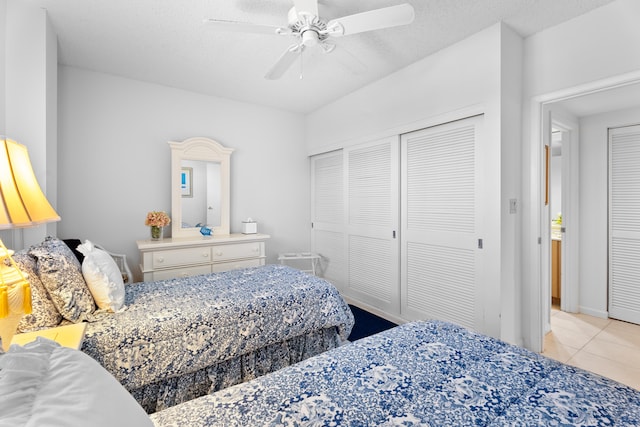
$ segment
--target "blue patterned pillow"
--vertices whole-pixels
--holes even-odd
[[[36,259],[25,251],[21,251],[14,254],[13,258],[17,266],[27,277],[30,284],[32,303],[32,313],[27,315],[23,316],[18,326],[18,332],[25,332],[58,326],[62,319],[61,315],[58,311],[47,291],[37,275],[36,266]]]
[[[50,296],[54,304],[62,316],[69,321],[77,322],[94,319],[95,303],[81,272],[81,267],[76,257],[64,242],[54,237],[49,236],[41,244],[29,248],[29,253],[37,259],[37,274]]]

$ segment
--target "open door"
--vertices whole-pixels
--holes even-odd
[[[543,330],[546,334],[550,329],[550,321],[553,274],[553,258],[552,241],[556,236],[559,240],[557,246],[560,252],[558,258],[560,293],[560,307],[562,311],[575,312],[579,311],[578,286],[578,266],[579,248],[578,244],[579,228],[579,125],[576,119],[561,109],[550,105],[545,105],[543,109],[542,131],[543,147],[542,175],[543,201],[541,216],[541,250],[542,312]],[[561,178],[551,173],[554,150],[553,134],[561,147],[561,159],[556,159],[561,169]],[[557,218],[560,213],[562,221],[557,234],[554,236],[553,220]],[[560,195],[558,204],[552,206],[554,191]],[[560,181],[559,186],[557,182],[553,182],[554,178]],[[558,148],[554,149],[558,155]]]

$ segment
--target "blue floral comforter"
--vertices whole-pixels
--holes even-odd
[[[552,360],[531,352],[444,322],[431,321],[406,324],[333,350],[249,382],[155,413],[151,417],[157,427],[180,426],[401,426],[528,426],[532,425],[557,426],[640,426],[640,392],[610,380]]]
[[[337,328],[340,338],[346,340],[353,325],[352,313],[335,288],[325,280],[282,265],[269,265],[258,267],[164,281],[136,283],[126,287],[126,310],[112,315],[95,323],[88,324],[82,350],[98,361],[128,389],[136,389],[158,381],[197,371],[219,362],[229,360],[272,344],[324,329]]]

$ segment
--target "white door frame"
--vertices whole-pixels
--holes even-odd
[[[570,118],[565,118],[552,111],[551,125],[569,135],[568,142],[563,139],[562,154],[562,236],[561,253],[561,310],[574,313],[579,312],[579,229],[580,225],[579,216],[579,191],[580,187],[579,178],[579,124]]]
[[[539,241],[541,264],[540,262],[541,300],[541,320],[543,327],[543,333],[546,334],[550,329],[551,297],[551,282],[552,270],[550,261],[552,256],[550,198],[551,191],[550,186],[550,169],[552,134],[551,109],[549,104],[543,104],[541,107],[542,111],[541,124],[541,135],[540,139],[542,152],[542,157],[540,167],[541,174],[539,184],[541,193],[540,208],[540,237]]]
[[[529,155],[529,159],[524,159],[529,169],[528,178],[529,187],[523,189],[529,201],[528,220],[524,222],[523,237],[523,305],[529,304],[526,314],[523,333],[526,345],[533,351],[542,352],[543,346],[545,323],[545,315],[543,310],[548,292],[544,292],[546,281],[542,277],[542,261],[541,246],[544,227],[550,224],[544,224],[544,193],[543,154],[544,150],[543,129],[543,109],[546,105],[560,101],[628,85],[640,83],[640,71],[629,73],[538,96],[532,97],[530,103],[529,149],[522,152]]]

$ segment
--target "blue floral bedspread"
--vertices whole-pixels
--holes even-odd
[[[352,328],[354,320],[350,309],[333,286],[325,280],[282,265],[265,266],[163,281],[136,283],[126,287],[126,309],[97,322],[88,324],[82,350],[98,361],[128,389],[132,390],[159,381],[197,371],[219,362],[229,360],[267,346],[323,329],[336,328],[342,340],[346,340]]]
[[[533,425],[556,426],[640,426],[640,392],[610,380],[552,360],[526,350],[445,322],[431,321],[410,323],[352,343],[259,378],[156,413],[151,416],[156,426],[307,426],[529,426]]]

